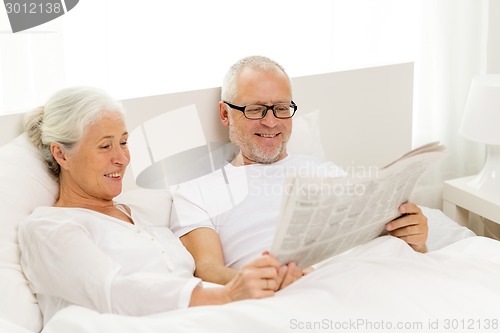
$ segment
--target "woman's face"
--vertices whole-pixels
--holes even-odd
[[[81,140],[72,152],[67,155],[67,162],[65,166],[64,185],[76,194],[88,199],[112,200],[116,196],[121,193],[123,176],[130,159],[130,155],[127,145],[128,134],[123,120],[120,115],[111,112],[105,114],[101,119],[88,126]]]

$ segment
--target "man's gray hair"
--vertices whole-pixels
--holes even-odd
[[[113,99],[105,92],[96,88],[80,86],[63,89],[53,94],[46,104],[27,114],[24,120],[24,128],[30,140],[39,150],[50,171],[59,179],[60,167],[52,155],[50,147],[52,143],[60,143],[66,150],[71,151],[74,147],[81,139],[87,127],[102,118],[105,114],[110,113],[119,114],[125,121],[125,114],[121,103]]]
[[[275,61],[269,58],[262,56],[250,56],[241,59],[230,67],[224,78],[223,83],[221,89],[221,100],[230,102],[234,100],[238,92],[237,81],[240,74],[243,69],[248,67],[260,71],[266,71],[275,70],[282,71],[286,76],[290,82],[291,87],[291,82],[290,78],[283,67]]]

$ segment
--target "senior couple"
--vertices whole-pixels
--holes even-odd
[[[259,195],[258,191],[245,193],[235,205],[233,196],[239,185],[251,180],[266,184],[284,184],[286,175],[283,170],[303,167],[328,169],[332,175],[343,175],[343,171],[332,164],[308,156],[287,154],[286,146],[292,130],[292,118],[298,106],[293,102],[290,79],[280,64],[266,57],[253,56],[242,59],[230,67],[223,81],[219,113],[220,120],[229,130],[230,139],[239,149],[234,159],[223,168],[225,180],[216,172],[179,185],[172,189],[174,213],[171,228],[151,228],[158,221],[150,221],[125,203],[118,203],[113,199],[121,193],[123,176],[131,157],[127,147],[128,134],[121,105],[102,91],[87,87],[68,88],[55,93],[45,105],[30,113],[25,120],[25,128],[31,141],[40,151],[49,169],[59,183],[59,196],[53,207],[39,207],[20,225],[19,232],[23,269],[38,300],[46,322],[59,310],[71,304],[81,305],[101,312],[134,315],[143,315],[198,305],[221,304],[244,299],[269,297],[310,271],[308,267],[297,267],[293,262],[282,265],[268,253],[277,224],[281,195]],[[427,220],[416,205],[408,203],[400,206],[402,217],[387,224],[386,228],[390,234],[403,240],[416,251],[426,252]],[[209,288],[202,285],[201,280],[220,284],[220,288]]]

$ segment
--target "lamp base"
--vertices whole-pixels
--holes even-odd
[[[500,145],[487,145],[487,155],[486,162],[483,168],[480,173],[470,180],[468,183],[469,186],[478,190],[483,191],[500,194]]]

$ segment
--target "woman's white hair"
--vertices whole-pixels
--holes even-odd
[[[91,87],[80,86],[63,89],[52,95],[45,105],[37,108],[33,111],[25,116],[24,123],[24,128],[27,133],[29,139],[38,149],[51,172],[59,179],[60,167],[52,155],[50,147],[52,143],[60,143],[66,150],[71,151],[81,139],[87,127],[108,113],[114,113],[120,115],[125,121],[125,114],[121,103],[113,99],[105,92],[99,89]]]
[[[269,58],[262,56],[250,56],[241,59],[230,67],[223,80],[221,91],[221,100],[231,102],[234,100],[237,95],[238,91],[237,80],[240,74],[243,69],[248,67],[260,71],[266,71],[275,70],[282,71],[286,76],[290,83],[290,87],[292,86],[290,78],[284,69],[280,64],[273,60]]]

